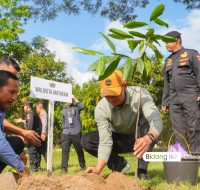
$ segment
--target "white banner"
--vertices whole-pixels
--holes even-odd
[[[31,76],[31,82],[30,93],[30,97],[35,98],[45,99],[54,101],[67,102],[72,102],[72,88],[71,84],[67,84],[59,82],[48,80]]]
[[[170,162],[181,161],[181,153],[179,152],[147,152],[143,154],[143,159],[147,162]]]

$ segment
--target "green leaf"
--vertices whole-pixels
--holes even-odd
[[[152,69],[152,65],[150,60],[145,53],[144,64],[144,66],[147,76],[151,73]]]
[[[116,53],[116,49],[114,45],[110,39],[102,33],[100,31],[99,33],[103,38],[108,45],[113,51],[115,53]]]
[[[151,40],[154,40],[152,41],[156,43],[160,46],[161,46],[159,42],[157,42],[159,41],[153,38],[155,37],[151,38]]]
[[[103,53],[96,51],[82,48],[77,47],[73,47],[74,50],[81,53],[85,54],[94,55],[103,55]]]
[[[141,38],[145,38],[146,40],[146,35],[143,34],[139,32],[135,31],[129,31],[130,34],[137,37]]]
[[[128,40],[128,43],[129,47],[133,53],[134,50],[141,41],[142,40]]]
[[[123,76],[123,80],[127,80],[132,70],[133,62],[133,60],[131,59],[127,59],[125,63],[124,62]]]
[[[92,64],[88,69],[88,71],[95,71],[97,68],[98,64],[102,62],[103,59],[104,61],[105,62],[103,63],[108,64],[112,62],[118,58],[120,56],[103,56],[103,58],[101,57],[98,59],[93,63]]]
[[[96,75],[99,76],[100,76],[104,73],[105,69],[105,65],[107,60],[106,57],[101,57],[99,60],[99,62],[96,68]]]
[[[114,61],[120,57],[119,55],[114,55],[116,56],[107,56],[107,60],[106,64],[108,64]]]
[[[146,43],[148,47],[150,47],[153,51],[157,49],[154,45],[150,43]]]
[[[164,4],[161,4],[159,5],[155,8],[151,14],[150,19],[150,21],[152,21],[159,17],[161,15],[162,15],[165,8]]]
[[[156,35],[155,34],[154,39],[159,39],[166,43],[175,42],[177,41],[177,39],[172,37],[160,35]]]
[[[113,33],[118,35],[119,36],[126,38],[132,38],[132,36],[125,32],[121,30],[115,28],[112,28],[108,30]]]
[[[110,63],[110,64],[106,69],[103,75],[100,76],[98,80],[100,81],[103,80],[112,74],[116,69],[121,59],[121,58],[118,57],[117,59]]]
[[[120,57],[123,58],[131,58],[129,56],[122,54],[117,53],[114,53],[112,54]]]
[[[95,71],[97,67],[97,66],[99,63],[100,58],[93,63],[91,65],[88,69],[89,73],[91,71]]]
[[[137,62],[136,71],[137,71],[141,74],[143,74],[144,68],[144,63],[142,59],[140,58],[138,58]]]
[[[142,41],[140,42],[139,51],[139,57],[141,57],[143,53],[144,45],[144,41]]]
[[[161,51],[156,50],[154,51],[156,55],[156,57],[159,63],[162,63],[163,59],[163,55],[159,52]]]
[[[158,51],[157,47],[152,44],[148,43],[146,44],[154,51],[156,59],[157,59],[159,63],[162,63],[163,57],[159,50]]]
[[[131,21],[124,25],[124,27],[131,29],[129,28],[133,29],[131,28],[137,28],[142,27],[148,25],[148,24],[144,22]]]
[[[148,38],[152,38],[154,35],[154,29],[153,28],[149,28],[147,33],[146,36]]]
[[[168,28],[168,23],[167,23],[162,20],[158,18],[157,18],[153,21],[159,25],[164,26]]]
[[[115,39],[122,40],[126,39],[126,37],[122,37],[116,34],[112,33],[113,34],[109,34],[107,35]]]

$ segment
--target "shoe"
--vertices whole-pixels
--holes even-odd
[[[138,178],[141,179],[146,180],[150,180],[150,178],[147,172],[147,170],[143,169],[138,169]]]
[[[123,174],[126,173],[131,167],[131,166],[126,160],[127,163],[124,168],[119,172]]]
[[[80,169],[82,170],[80,171],[84,172],[86,169],[86,167],[84,167]]]
[[[68,170],[66,169],[61,169],[59,173],[59,175],[61,175],[67,173]]]
[[[148,174],[146,173],[142,173],[138,174],[139,179],[144,180],[150,180],[150,178]]]

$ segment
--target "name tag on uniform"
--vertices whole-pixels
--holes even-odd
[[[69,117],[68,122],[69,120],[69,124],[73,124],[72,119],[72,117]]]

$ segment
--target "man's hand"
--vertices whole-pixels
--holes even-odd
[[[18,170],[19,175],[22,177],[28,177],[30,175],[30,171],[29,168],[25,167],[20,173]]]
[[[17,123],[25,123],[26,121],[21,118],[17,118],[19,119],[15,119],[14,122]]]
[[[72,100],[77,103],[78,102],[80,101],[72,94]]]
[[[88,167],[85,172],[86,173],[91,173],[100,174],[106,164],[106,162],[104,161],[105,160],[99,159],[98,158],[97,163],[95,167]]]
[[[41,135],[41,140],[44,141],[46,140],[46,135],[47,134],[43,133]]]
[[[196,101],[200,102],[198,101],[200,101],[200,96],[198,96]]]
[[[168,113],[169,111],[169,110],[168,106],[162,106],[161,111],[164,113]]]
[[[26,141],[31,144],[37,146],[41,146],[41,142],[39,138],[41,138],[39,136],[35,131],[31,130],[24,130],[23,132],[23,136]]]
[[[86,173],[94,173],[99,175],[100,173],[100,171],[95,167],[88,167],[85,172]]]
[[[27,159],[26,155],[22,152],[20,155],[20,158],[26,167],[27,164]]]
[[[142,158],[143,154],[148,151],[149,147],[152,142],[152,140],[148,137],[150,136],[145,135],[144,137],[140,138],[137,139],[134,146],[134,155],[138,156],[136,157],[138,158]]]

